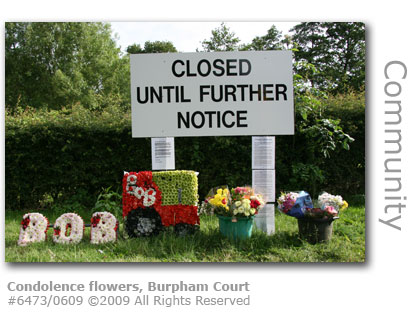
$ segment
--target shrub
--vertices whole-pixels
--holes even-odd
[[[365,194],[365,97],[364,93],[349,93],[328,98],[328,106],[325,111],[328,117],[335,119],[341,119],[340,123],[346,133],[347,132],[356,140],[351,144],[349,152],[341,152],[341,150],[336,150],[330,161],[325,169],[327,179],[326,183],[332,186],[337,186],[342,185],[342,190],[344,194]]]
[[[117,191],[121,186],[123,171],[140,171],[151,170],[151,147],[149,138],[131,138],[131,115],[122,111],[119,106],[115,104],[99,112],[92,112],[78,105],[58,111],[52,111],[17,108],[13,113],[6,112],[5,170],[6,178],[6,208],[29,208],[34,209],[56,201],[72,200],[92,208],[101,189],[110,187]],[[313,175],[317,177],[320,188],[329,192],[346,195],[359,193],[363,195],[365,188],[365,119],[364,96],[350,94],[327,99],[326,113],[329,118],[341,119],[340,126],[355,139],[349,151],[335,150],[330,158],[317,162],[303,154],[306,145],[310,143],[304,133],[297,130],[295,136],[277,136],[276,141],[276,187],[278,193],[282,190],[311,190],[312,186],[309,176]],[[176,138],[175,145],[176,169],[199,171],[199,195],[202,200],[211,187],[227,184],[231,186],[251,184],[251,136],[240,136],[238,137],[202,137]]]

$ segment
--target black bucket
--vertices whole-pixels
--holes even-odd
[[[312,244],[323,242],[329,242],[332,236],[334,218],[322,219],[300,218],[298,220],[299,234],[300,238],[307,241]]]

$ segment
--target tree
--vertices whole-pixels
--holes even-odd
[[[44,107],[56,109],[79,102],[88,108],[97,108],[105,98],[116,96],[123,102],[127,99],[129,88],[126,81],[128,69],[125,62],[120,58],[120,52],[111,36],[111,29],[109,24],[101,23],[6,23],[5,49],[6,106],[13,107],[17,104],[28,105],[37,108]]]
[[[318,71],[314,78],[308,78],[312,85],[329,91],[333,93],[339,93],[346,92],[350,89],[363,92],[365,83],[365,27],[364,23],[350,22],[324,23],[313,22],[297,24],[291,31],[294,31],[293,39],[296,48],[295,55],[296,62],[306,62],[314,65]],[[294,70],[304,77],[307,76],[306,70],[300,69]]]
[[[258,36],[254,38],[250,44],[244,46],[241,50],[256,50],[260,51],[271,50],[279,50],[283,49],[283,46],[281,42],[282,34],[282,32],[277,29],[273,24],[268,31],[266,35],[262,36]]]
[[[332,48],[334,48],[335,53],[333,56],[334,65],[335,67],[331,76],[339,85],[336,91],[345,93],[350,86],[357,91],[364,91],[365,87],[365,25],[362,23],[325,23],[324,25],[327,29],[326,33],[331,40]]]
[[[325,178],[324,171],[324,167],[325,159],[330,157],[336,150],[344,149],[349,151],[350,145],[355,139],[344,132],[339,119],[330,118],[324,111],[327,107],[328,97],[326,91],[310,86],[306,78],[299,74],[295,74],[293,81],[294,87],[294,93],[296,134],[293,139],[297,137],[304,140],[296,142],[299,146],[296,154],[288,156],[293,158],[291,170],[292,176],[289,182],[295,185],[310,185],[312,194],[317,194],[319,184],[324,182]],[[314,65],[303,62],[303,70],[307,70],[308,76],[313,78],[316,74],[317,70]]]
[[[172,42],[168,41],[146,41],[143,50],[139,44],[135,44],[128,46],[126,51],[130,54],[151,53],[160,53],[177,52],[177,50],[173,44]]]
[[[230,31],[230,30],[223,22],[220,27],[215,29],[211,31],[212,37],[208,40],[205,39],[202,43],[202,48],[203,46],[204,51],[208,52],[221,51],[235,51],[239,49],[239,45],[240,39],[236,37],[234,32]]]
[[[137,54],[144,53],[144,49],[138,44],[132,44],[127,47],[126,52],[129,54]]]

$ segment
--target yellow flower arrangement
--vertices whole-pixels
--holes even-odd
[[[255,194],[253,189],[250,187],[237,187],[230,190],[227,188],[221,187],[211,189],[205,201],[214,211],[212,213],[223,216],[231,216],[233,219],[254,216],[265,205],[261,195]]]
[[[347,201],[344,200],[343,203],[342,208],[341,206],[340,210],[344,210],[344,209],[348,208],[348,204]]]
[[[217,191],[213,198],[210,199],[209,202],[212,205],[217,207],[221,207],[225,209],[227,211],[229,210],[228,203],[229,191],[226,187],[226,189],[220,189],[222,188],[218,189],[217,190]]]

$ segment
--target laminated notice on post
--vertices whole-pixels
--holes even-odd
[[[151,138],[152,156],[152,170],[174,170],[175,168],[174,140],[174,137],[167,137],[163,138]]]
[[[256,228],[261,230],[269,235],[274,234],[275,230],[275,208],[274,204],[266,204],[259,212],[255,217],[255,220],[254,220]]]
[[[256,193],[260,193],[263,197],[265,202],[274,202],[275,198],[275,170],[252,170],[252,186]]]
[[[275,136],[252,136],[252,169],[271,169],[269,170],[275,169]]]

